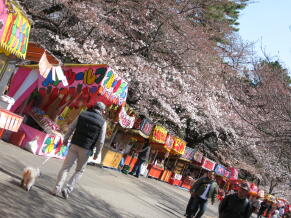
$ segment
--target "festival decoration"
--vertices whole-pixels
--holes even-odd
[[[118,121],[120,125],[124,128],[132,128],[134,124],[135,118],[136,117],[132,117],[128,115],[124,107],[122,107],[120,112],[119,115],[119,121]]]
[[[203,159],[203,154],[201,152],[197,151],[194,153],[193,159],[195,162],[196,160],[196,162],[201,164]]]
[[[174,139],[172,135],[168,133],[166,140],[166,142],[164,146],[167,151],[170,151],[172,148],[174,144]]]
[[[4,52],[7,55],[13,54],[20,58],[25,59],[26,55],[29,38],[30,31],[31,27],[31,24],[28,18],[24,14],[19,5],[14,1],[8,1],[0,0],[0,10],[1,8],[0,22],[2,23],[2,27],[0,30],[0,51]]]
[[[159,125],[156,125],[153,130],[152,134],[150,138],[150,142],[153,143],[164,144],[166,143],[167,135],[168,131],[163,127]]]
[[[182,158],[188,160],[192,161],[194,158],[195,150],[194,149],[189,147],[185,147],[185,151],[183,155],[182,154]]]
[[[228,177],[232,180],[237,180],[238,178],[238,170],[234,168],[229,168],[231,167],[227,168],[231,173],[230,177]]]
[[[203,168],[209,171],[213,171],[215,167],[215,164],[217,164],[213,161],[205,157],[204,156],[202,163],[202,168]]]
[[[40,89],[49,87],[61,89],[62,88],[67,88],[63,85],[68,85],[68,88],[75,88],[81,91],[83,99],[86,99],[87,106],[93,105],[97,101],[101,101],[107,105],[115,104],[116,105],[125,105],[128,90],[128,86],[127,82],[122,79],[117,73],[113,72],[109,66],[105,65],[70,65],[62,67],[62,69],[66,78],[66,82],[61,83],[62,80],[59,78],[53,77],[53,72],[51,69],[46,78],[40,76],[38,86]]]
[[[225,175],[225,171],[227,169],[223,166],[219,164],[217,164],[215,168],[215,172],[217,175],[224,176]]]
[[[172,149],[171,152],[176,154],[180,155],[184,154],[186,145],[187,143],[183,140],[175,136],[174,137],[174,144]]]

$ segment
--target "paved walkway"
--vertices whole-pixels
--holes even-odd
[[[62,160],[54,159],[50,159],[41,169],[42,175],[37,180],[35,185],[29,193],[19,187],[21,171],[26,166],[39,166],[46,158],[34,155],[16,146],[4,142],[0,140],[0,211],[1,217],[14,218],[20,218],[70,217],[141,217],[158,218],[183,217],[185,209],[189,196],[188,192],[177,187],[152,179],[142,177],[138,179],[134,177],[125,175],[116,171],[109,169],[88,166],[81,180],[80,184],[69,199],[65,200],[60,197],[53,197],[49,193],[54,184],[57,173],[62,164]],[[209,218],[217,217],[217,205],[209,207],[204,217]]]

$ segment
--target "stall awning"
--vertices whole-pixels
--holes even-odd
[[[168,134],[168,130],[162,126],[158,125],[154,125],[156,126],[154,127],[151,135],[149,139],[149,141],[151,145],[152,148],[158,150],[167,152],[167,147],[166,145],[167,139],[171,140],[171,138],[167,138]],[[171,143],[173,142],[169,141],[167,142]]]
[[[17,2],[12,0],[13,1],[0,0],[1,15],[0,15],[3,26],[0,30],[0,53],[5,53],[8,57],[8,55],[12,54],[18,57],[18,58],[25,59],[27,51],[27,46],[28,44],[30,31],[32,22],[28,19],[25,13]]]
[[[26,58],[24,59],[36,62],[39,62],[41,58],[45,51],[46,53],[46,57],[50,64],[56,65],[60,65],[61,63],[62,62],[50,53],[44,48],[39,44],[38,43],[30,42],[29,41],[27,49]]]

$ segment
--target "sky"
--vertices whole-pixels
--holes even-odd
[[[288,68],[289,74],[291,71],[291,0],[250,0],[254,3],[250,3],[241,13],[239,21],[240,24],[239,29],[239,33],[243,40],[251,42],[256,42],[256,50],[260,56],[262,55],[261,48],[264,48],[268,56],[277,58],[278,57],[284,67]]]

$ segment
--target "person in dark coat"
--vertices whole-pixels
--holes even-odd
[[[227,195],[221,202],[219,206],[219,218],[247,218],[251,217],[252,211],[251,205],[248,199],[247,200],[247,195],[250,189],[248,184],[246,183],[242,183],[239,188],[238,192],[233,194]]]
[[[202,217],[205,211],[206,211],[208,199],[211,199],[211,203],[214,204],[217,193],[218,186],[216,182],[215,181],[215,175],[214,171],[210,171],[212,172],[208,172],[206,177],[202,177],[200,178],[195,182],[190,190],[191,196],[188,202],[186,210],[186,216],[187,218],[191,218],[193,217],[198,218]]]
[[[68,144],[68,141],[72,134],[71,146],[68,153],[62,167],[59,172],[56,184],[52,193],[53,195],[57,195],[61,192],[64,198],[67,199],[70,193],[73,191],[74,187],[80,179],[84,171],[87,164],[89,158],[93,153],[94,146],[96,149],[93,159],[96,159],[99,153],[102,149],[104,144],[106,131],[106,121],[103,116],[105,111],[106,107],[102,102],[97,102],[97,104],[91,108],[86,111],[82,112],[73,122],[70,126],[64,138],[64,144]],[[63,187],[68,173],[73,165],[77,161],[75,172],[67,183],[63,189]]]
[[[133,170],[128,174],[133,175],[138,178],[139,178],[140,174],[141,167],[144,162],[147,161],[148,161],[151,149],[149,142],[147,141],[145,145],[144,145],[142,149],[139,153],[138,156],[137,161],[134,166]]]

